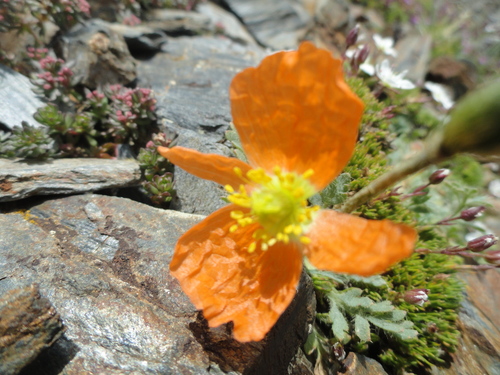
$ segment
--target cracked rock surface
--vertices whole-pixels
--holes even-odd
[[[38,282],[41,296],[47,297],[59,314],[66,329],[65,335],[31,365],[48,373],[59,367],[64,369],[64,374],[81,374],[82,368],[93,374],[231,374],[284,374],[301,341],[307,336],[307,324],[311,321],[314,310],[312,284],[304,274],[295,299],[265,340],[257,343],[242,344],[231,339],[231,328],[228,324],[209,331],[205,321],[183,293],[168,269],[175,243],[180,235],[204,217],[174,211],[157,209],[123,198],[94,195],[81,195],[29,204],[21,210],[0,213],[0,295]]]

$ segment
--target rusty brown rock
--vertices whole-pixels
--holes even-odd
[[[49,347],[63,334],[64,328],[59,315],[48,299],[41,296],[36,284],[23,288],[11,290],[0,297],[0,374],[5,375],[12,375],[18,373],[44,350]]]
[[[500,270],[489,270],[482,272],[461,273],[459,277],[466,282],[466,297],[462,304],[459,316],[458,326],[461,334],[456,352],[452,354],[452,361],[450,367],[446,369],[433,368],[432,375],[453,375],[457,374],[464,375],[500,375],[500,295],[497,290],[500,283]]]
[[[375,360],[359,354],[351,352],[344,361],[345,372],[338,373],[344,375],[387,375],[387,372],[383,368],[381,364]]]

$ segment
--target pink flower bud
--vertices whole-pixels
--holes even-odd
[[[356,55],[355,56],[356,62],[358,66],[365,62],[369,55],[370,51],[369,47],[366,45],[365,45],[359,50],[358,50]]]
[[[346,49],[355,44],[357,40],[359,33],[359,26],[357,25],[352,29],[350,30],[346,38]]]
[[[466,249],[474,252],[480,252],[489,248],[495,244],[497,243],[498,239],[499,238],[492,234],[488,234],[474,239],[468,242],[466,246]]]
[[[496,250],[494,251],[490,251],[485,253],[485,258],[488,263],[496,265],[500,265],[500,250]]]
[[[428,300],[428,296],[431,290],[427,289],[423,289],[419,288],[421,289],[416,289],[405,292],[403,296],[404,301],[410,304],[421,306]]]
[[[482,215],[486,208],[483,206],[480,206],[476,207],[472,207],[462,211],[459,216],[461,220],[467,221],[471,221]]]
[[[438,169],[429,176],[429,184],[434,185],[439,184],[450,174],[450,170],[448,169]]]

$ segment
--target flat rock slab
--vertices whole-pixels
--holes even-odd
[[[139,185],[141,173],[138,163],[133,159],[123,160],[95,159],[88,158],[80,159],[57,159],[44,162],[36,162],[16,161],[8,159],[0,159],[0,202],[13,201],[36,195],[67,194],[72,194],[88,192],[104,189]]]
[[[216,30],[236,42],[244,44],[256,44],[255,40],[235,15],[227,11],[213,2],[202,2],[197,5],[196,11],[208,17],[211,21],[213,29]]]
[[[27,77],[5,66],[0,64],[0,130],[2,130],[2,125],[8,129],[5,130],[10,130],[14,127],[21,126],[21,122],[25,121],[32,125],[41,126],[32,116],[38,109],[46,104],[33,91],[34,86]]]
[[[314,315],[314,300],[311,281],[304,275],[295,299],[265,340],[255,343],[241,344],[231,338],[229,324],[209,330],[206,322],[182,292],[177,282],[169,273],[169,266],[175,243],[180,235],[204,217],[153,208],[127,199],[95,195],[81,195],[46,201],[40,204],[0,215],[0,294],[38,282],[42,296],[48,298],[59,313],[66,328],[64,336],[31,365],[35,373],[47,373],[82,374],[82,369],[91,374],[223,374],[222,370],[235,374],[285,374],[288,364],[307,335],[307,327]]]
[[[289,0],[281,1],[253,0],[224,0],[224,2],[243,22],[258,42],[265,46],[278,50],[296,48],[305,35],[312,22],[312,18],[300,1]]]

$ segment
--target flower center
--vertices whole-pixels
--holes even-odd
[[[251,224],[257,223],[261,226],[252,234],[255,241],[250,244],[248,251],[253,252],[258,246],[263,250],[267,250],[271,246],[280,241],[286,243],[290,241],[299,241],[303,243],[308,243],[310,239],[302,235],[307,226],[312,220],[313,213],[318,210],[318,206],[308,207],[307,199],[315,193],[315,189],[308,179],[314,173],[311,169],[301,175],[291,172],[283,172],[279,167],[275,167],[272,175],[268,175],[262,168],[250,170],[244,177],[239,169],[235,167],[235,172],[247,185],[240,185],[239,191],[235,191],[230,185],[225,187],[230,194],[227,199],[234,204],[249,209],[248,213],[237,210],[231,212],[231,217],[237,221],[230,229],[231,232]]]

